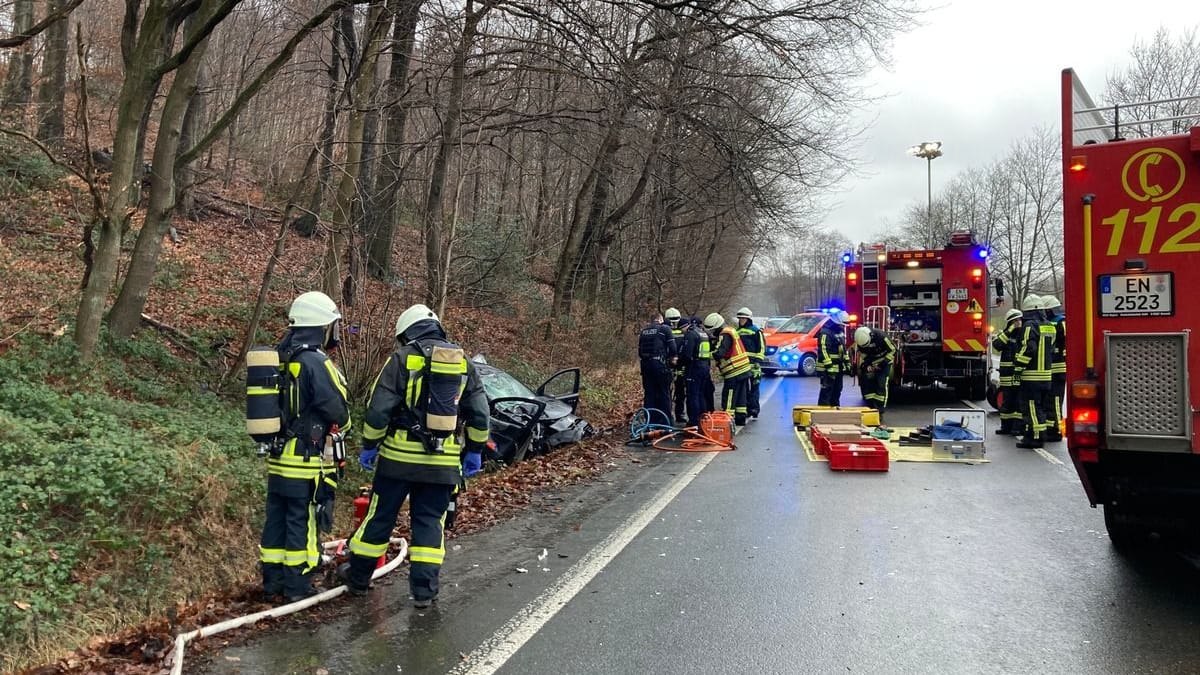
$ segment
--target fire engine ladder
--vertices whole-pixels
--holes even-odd
[[[861,281],[862,307],[867,308],[887,303],[881,301],[880,268],[878,260],[873,256],[862,261],[862,277]]]

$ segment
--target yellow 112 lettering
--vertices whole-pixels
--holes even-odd
[[[1112,227],[1112,232],[1105,255],[1118,256],[1125,244],[1124,239],[1129,225],[1140,226],[1140,239],[1135,232],[1130,237],[1138,241],[1138,254],[1148,254],[1152,253],[1164,212],[1164,206],[1154,206],[1131,218],[1131,209],[1125,208],[1121,209],[1111,216],[1102,220],[1100,224]],[[1200,252],[1200,240],[1186,241],[1200,231],[1200,203],[1185,203],[1174,208],[1166,217],[1166,223],[1181,227],[1159,245],[1157,253],[1187,253]]]

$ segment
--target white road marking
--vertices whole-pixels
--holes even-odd
[[[719,453],[705,453],[690,468],[678,477],[638,513],[633,515],[589,552],[554,583],[521,610],[449,672],[449,675],[490,675],[496,672],[598,574],[688,486]],[[779,388],[778,379],[776,385],[760,398],[760,405],[765,405]]]
[[[1036,448],[1035,452],[1049,462],[1053,464],[1064,465],[1064,463],[1056,457],[1047,451],[1041,448]]]

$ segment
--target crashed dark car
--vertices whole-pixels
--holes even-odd
[[[480,377],[488,399],[492,426],[491,435],[496,447],[494,459],[510,464],[528,457],[544,454],[557,447],[577,442],[593,434],[595,430],[587,421],[576,415],[580,396],[580,368],[572,368],[559,371],[544,382],[536,390],[532,390],[507,372],[488,363],[480,356],[473,358],[475,368]]]

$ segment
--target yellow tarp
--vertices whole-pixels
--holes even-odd
[[[932,462],[974,464],[987,463],[991,460],[983,459],[935,457],[931,446],[901,446],[898,440],[900,436],[906,435],[916,428],[893,428],[891,438],[885,442],[889,453],[889,460],[893,462]],[[796,429],[795,434],[809,461],[829,461],[824,457],[816,452],[806,432]]]

